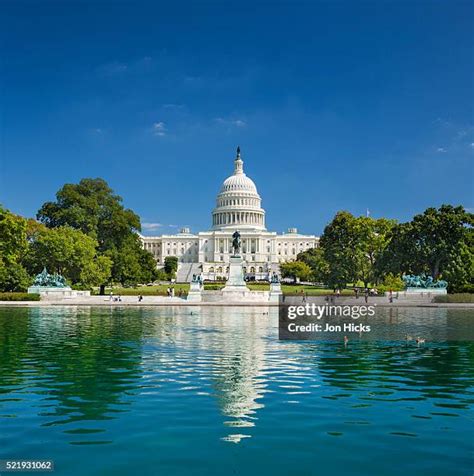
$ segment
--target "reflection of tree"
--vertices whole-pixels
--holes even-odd
[[[326,384],[346,390],[360,390],[366,388],[372,390],[398,390],[402,388],[415,390],[424,398],[449,398],[450,394],[464,391],[474,383],[473,363],[474,343],[432,343],[425,346],[418,346],[413,342],[409,343],[389,344],[370,342],[359,342],[346,349],[333,343],[330,348],[320,349],[318,365],[322,378]]]
[[[460,329],[467,340],[472,333],[470,317],[457,311],[450,312],[445,309],[391,309],[385,310],[379,309],[372,323],[371,341],[352,336],[346,348],[341,342],[324,345],[320,348],[317,363],[321,376],[326,384],[348,390],[365,389],[386,391],[397,390],[403,387],[407,390],[416,390],[424,397],[445,397],[454,391],[466,389],[472,382],[474,375],[472,369],[474,346],[471,342],[449,342],[448,338],[460,338]],[[414,340],[406,341],[405,335],[428,337],[425,345],[418,346]]]
[[[112,313],[108,310],[95,310],[92,316],[89,308],[61,308],[34,308],[29,310],[29,323],[20,327],[16,325],[17,333],[20,328],[23,335],[8,343],[5,357],[10,361],[9,373],[26,372],[36,387],[31,387],[31,391],[44,395],[48,395],[47,399],[52,401],[50,406],[54,410],[46,415],[62,417],[48,424],[85,420],[95,420],[112,418],[106,414],[121,411],[117,407],[125,404],[123,396],[136,388],[136,382],[141,376],[140,364],[141,360],[141,339],[143,335],[143,320],[135,313],[126,313],[116,308]],[[23,356],[27,356],[28,360],[10,358],[16,352],[10,348],[19,341],[23,343]],[[4,335],[0,335],[0,341],[6,339]],[[0,375],[1,381],[5,375]]]
[[[24,360],[27,358],[29,346],[28,341],[28,326],[29,310],[26,308],[12,308],[0,313],[0,382],[3,384],[0,387],[0,394],[11,392],[11,386],[15,386],[20,385],[26,377],[18,370],[22,370]]]
[[[347,390],[354,389],[362,386],[371,385],[373,378],[372,374],[375,370],[377,365],[375,358],[378,352],[375,343],[361,343],[357,344],[360,351],[354,351],[353,347],[346,348],[340,343],[325,344],[329,347],[321,346],[318,350],[317,364],[322,378],[327,384]]]
[[[445,398],[449,398],[449,394],[454,394],[461,393],[467,388],[474,384],[474,345],[472,342],[466,343],[461,343],[446,343],[434,345],[428,350],[418,350],[418,355],[413,362],[413,368],[409,375],[410,380],[408,385],[422,387],[421,391],[424,396],[434,398],[440,397]]]

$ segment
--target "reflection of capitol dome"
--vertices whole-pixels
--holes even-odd
[[[243,162],[240,155],[240,148],[238,148],[236,157],[234,173],[223,182],[221,189],[217,197],[216,206],[212,213],[213,219],[213,229],[218,230],[230,228],[265,230],[265,212],[261,207],[261,199],[254,183],[243,171]]]

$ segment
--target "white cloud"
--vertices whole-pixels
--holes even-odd
[[[163,104],[162,108],[163,107],[165,109],[183,109],[186,107],[182,104],[169,103],[167,104]]]
[[[223,125],[239,127],[246,127],[247,123],[244,121],[240,119],[228,119],[220,117],[219,117],[215,119],[215,123],[216,122]]]
[[[471,144],[470,142],[470,147],[473,148],[474,148],[474,142],[472,142]]]
[[[167,130],[166,126],[164,122],[160,121],[153,124],[153,134],[156,136],[162,137],[166,135],[167,131]]]
[[[446,148],[440,147],[435,150],[439,153],[444,153],[448,150]]]
[[[142,223],[142,229],[145,230],[155,230],[165,225],[162,224],[160,223]]]

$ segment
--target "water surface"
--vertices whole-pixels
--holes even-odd
[[[352,337],[347,348],[341,342],[279,342],[277,311],[258,308],[135,308],[35,307],[31,308],[0,308],[0,458],[54,459],[56,475],[189,475],[253,474],[268,475],[345,475],[376,476],[408,474],[473,475],[473,424],[474,344],[466,340],[429,342],[419,347],[413,342],[397,342],[383,338],[367,341]],[[439,334],[461,334],[474,322],[473,311],[437,309],[378,310],[381,316],[406,327],[406,334],[438,326]]]

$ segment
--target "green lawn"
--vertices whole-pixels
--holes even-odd
[[[187,294],[189,288],[189,284],[176,284],[172,285],[166,284],[159,285],[147,286],[142,286],[134,288],[121,288],[123,287],[106,288],[106,294],[108,295],[112,289],[113,295],[133,296],[144,295],[142,296],[161,295],[166,296],[167,292],[167,288],[173,287],[175,291],[175,295],[178,295],[179,290],[183,290]]]
[[[167,288],[171,286],[175,289],[175,295],[178,295],[179,290],[183,290],[186,295],[189,289],[189,284],[179,283],[181,284],[168,285],[168,284],[148,286],[142,286],[134,288],[127,288],[117,287],[112,289],[114,295],[131,295],[136,296],[141,294],[145,296],[156,295],[166,295]],[[294,295],[301,294],[302,290],[307,295],[312,296],[332,294],[333,290],[325,288],[318,288],[313,286],[303,285],[294,285],[282,284],[282,290],[285,295]],[[249,283],[248,286],[251,290],[262,291],[268,291],[271,286],[267,283]],[[206,283],[204,287],[207,290],[214,290],[221,289],[225,285],[219,284]],[[341,290],[341,295],[354,295],[353,291],[350,289]],[[111,288],[106,288],[106,294],[110,294]]]
[[[333,294],[333,289],[314,287],[316,286],[298,285],[288,285],[282,284],[282,290],[285,295],[292,295],[301,294],[302,290],[307,295],[312,296],[325,295],[329,294]],[[341,291],[341,295],[348,295],[353,296],[355,292],[351,289],[345,289]]]

